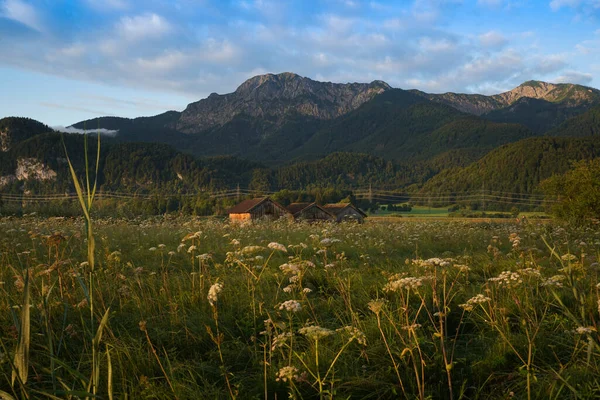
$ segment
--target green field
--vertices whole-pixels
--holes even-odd
[[[436,208],[423,206],[413,206],[411,211],[406,212],[379,210],[375,213],[371,213],[368,215],[375,217],[413,217],[426,218],[430,217],[435,218],[440,218],[447,217],[458,218],[450,215],[447,207]],[[536,218],[549,218],[548,214],[544,212],[519,212],[519,217]],[[506,214],[508,218],[512,218],[511,213],[507,211],[491,211],[487,210],[486,215],[502,214]]]
[[[600,230],[596,229],[567,229],[554,223],[471,222],[464,220],[425,220],[369,221],[364,224],[304,224],[285,222],[261,222],[241,227],[213,219],[169,218],[94,221],[96,247],[94,272],[89,267],[83,220],[78,219],[0,218],[0,398],[82,398],[125,399],[264,399],[403,399],[588,399],[600,397],[599,279]]]

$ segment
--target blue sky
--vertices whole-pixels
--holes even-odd
[[[508,90],[527,80],[535,79],[553,82],[569,82],[600,87],[600,0],[287,0],[0,0],[0,117],[14,115],[31,117],[51,125],[66,125],[95,116],[112,115],[131,117],[156,114],[170,109],[181,110],[189,103],[208,96],[212,92],[229,93],[253,75],[290,71],[318,80],[337,82],[368,82],[379,79],[402,89],[415,88],[430,92],[496,93]]]

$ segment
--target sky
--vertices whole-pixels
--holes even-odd
[[[434,93],[451,92],[494,94],[509,90],[528,80],[577,83],[598,88],[600,83],[600,0],[235,0],[0,0],[0,116],[24,116],[39,120],[51,126],[66,126],[85,119],[109,115],[128,117],[154,115],[169,110],[182,110],[190,103],[214,93],[232,93],[246,78],[265,73],[293,72],[316,80],[343,83],[382,80],[397,88],[421,90]]]

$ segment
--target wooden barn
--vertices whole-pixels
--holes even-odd
[[[227,211],[228,214],[231,221],[242,222],[260,219],[277,219],[283,217],[289,216],[288,210],[284,207],[268,197],[263,197],[259,198],[249,199],[243,201]]]
[[[327,204],[321,207],[327,212],[334,216],[336,222],[349,221],[356,221],[362,223],[367,216],[363,211],[353,205],[349,203],[335,203],[333,204]]]
[[[290,213],[291,213],[295,220],[307,221],[311,222],[322,221],[334,221],[334,216],[315,203],[310,203],[292,203],[286,207]]]

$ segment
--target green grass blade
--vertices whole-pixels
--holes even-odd
[[[112,363],[109,348],[110,347],[106,346],[107,366],[107,392],[109,399],[109,400],[113,400],[114,399],[113,392],[113,378]]]
[[[13,396],[8,393],[4,391],[0,390],[0,400],[16,400]]]
[[[75,188],[77,193],[78,199],[80,203],[86,219],[86,221],[90,222],[90,216],[88,210],[88,208],[85,203],[85,197],[76,173],[74,169],[71,161],[68,154],[64,140],[64,137],[61,135],[63,146],[69,167],[70,172],[72,177]]]
[[[91,196],[90,206],[90,208],[92,203],[91,203],[94,199],[97,187],[98,176],[100,160],[100,150],[101,146],[100,139],[100,132],[98,132],[97,136],[98,140],[97,147],[97,154],[96,161],[95,176],[94,183]]]
[[[16,349],[14,361],[14,368],[12,372],[12,377],[11,381],[13,386],[15,381],[18,376],[23,384],[26,384],[28,376],[30,339],[31,330],[30,321],[30,309],[29,305],[30,301],[30,284],[28,271],[26,271],[25,283],[23,291],[24,291],[21,313],[20,338]]]
[[[100,342],[102,337],[103,331],[106,326],[109,318],[110,306],[106,311],[98,327],[94,341],[97,346]]]
[[[87,204],[89,209],[91,202],[91,197],[90,199],[91,194],[90,185],[88,159],[88,137],[87,133],[84,133],[84,148],[85,170],[86,186]]]

